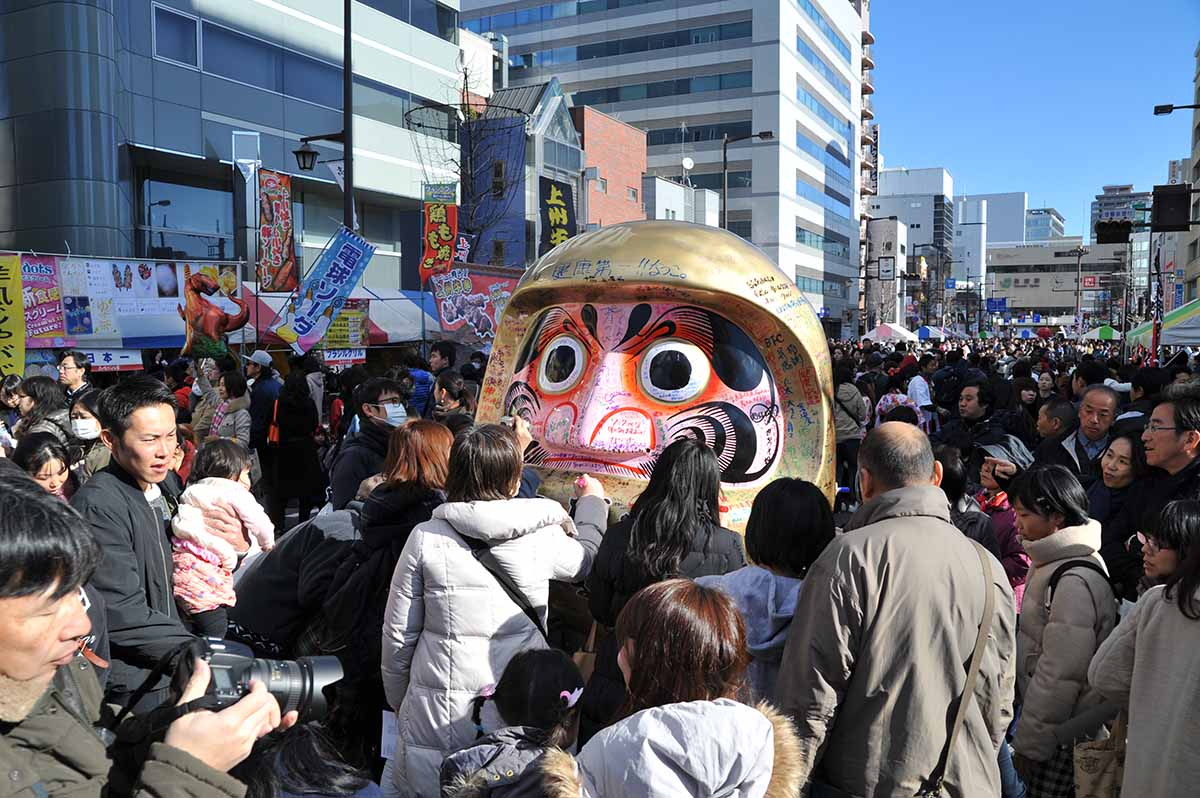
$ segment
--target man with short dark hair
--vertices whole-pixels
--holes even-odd
[[[1035,453],[1035,465],[1061,465],[1076,475],[1085,489],[1099,478],[1099,461],[1110,440],[1109,432],[1116,418],[1120,398],[1114,390],[1102,385],[1091,385],[1080,397],[1077,425],[1058,437],[1044,440]]]
[[[799,736],[803,795],[817,782],[855,796],[921,795],[948,742],[950,718],[966,686],[966,663],[971,660],[980,623],[989,629],[964,726],[948,756],[945,793],[963,796],[1000,795],[997,755],[1012,717],[1015,614],[1011,587],[999,561],[983,552],[984,572],[978,547],[951,524],[947,498],[938,486],[942,471],[923,432],[907,424],[886,423],[867,434],[859,451],[859,478],[864,503],[809,571],[798,600],[775,691],[779,707],[794,719]],[[984,618],[988,591],[993,591],[993,615]]]
[[[91,363],[85,354],[77,350],[68,350],[62,354],[58,366],[59,381],[64,387],[68,403],[77,395],[91,388],[88,378],[90,374]]]
[[[110,465],[98,472],[73,496],[72,505],[90,526],[103,555],[92,582],[105,599],[112,657],[109,691],[115,701],[124,701],[139,686],[159,659],[192,638],[182,624],[173,593],[173,566],[168,526],[177,508],[181,485],[171,469],[176,447],[175,397],[163,383],[148,377],[134,377],[102,391],[99,402],[101,439],[111,451]],[[163,700],[170,676],[162,677],[141,707],[150,708]]]
[[[1108,378],[1108,371],[1104,365],[1094,360],[1090,360],[1079,363],[1072,377],[1072,390],[1074,399],[1077,403],[1081,402],[1084,394],[1090,386],[1103,384],[1104,380]]]
[[[1145,367],[1137,370],[1131,377],[1130,403],[1122,409],[1114,425],[1114,434],[1130,431],[1142,432],[1162,392],[1172,382],[1169,374],[1165,369],[1154,367]]]
[[[456,352],[453,343],[446,341],[436,341],[430,348],[429,362],[432,373],[435,378],[443,372],[454,367],[456,356]]]
[[[361,400],[358,431],[346,437],[332,465],[330,480],[333,510],[343,509],[356,497],[363,480],[380,473],[385,459],[392,430],[407,420],[403,399],[403,387],[395,381],[383,378],[372,378],[360,385],[356,392],[357,398]]]
[[[1057,397],[1051,397],[1039,409],[1036,429],[1039,436],[1044,441],[1065,436],[1072,428],[1076,422],[1078,414],[1071,402]]]

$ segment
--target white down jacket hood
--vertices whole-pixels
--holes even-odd
[[[434,510],[432,520],[414,527],[394,571],[384,619],[381,669],[388,702],[398,712],[397,750],[382,784],[387,795],[438,796],[438,774],[443,757],[475,739],[475,728],[470,718],[471,702],[485,686],[497,683],[511,657],[522,650],[547,647],[542,635],[473,554],[464,537],[488,542],[496,559],[528,599],[545,624],[550,580],[581,582],[589,571],[608,517],[604,500],[585,496],[578,501],[575,522],[554,500],[538,499],[446,503]]]

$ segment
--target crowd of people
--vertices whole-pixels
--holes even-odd
[[[725,525],[718,457],[701,441],[685,436],[666,444],[628,514],[616,517],[599,479],[578,473],[569,505],[539,496],[540,475],[523,460],[537,433],[521,416],[482,426],[473,417],[487,358],[439,341],[428,355],[407,351],[381,375],[356,365],[334,376],[312,356],[278,362],[263,349],[238,359],[154,360],[137,376],[91,375],[85,354],[63,352],[57,375],[0,378],[0,766],[10,796],[124,793],[196,796],[538,796],[584,798],[683,796],[1076,796],[1080,746],[1104,746],[1123,757],[1125,795],[1190,796],[1200,773],[1197,661],[1200,641],[1200,367],[1183,354],[1159,367],[1106,348],[1036,342],[884,347],[831,341],[830,423],[836,442],[837,495],[786,476],[760,486],[742,535]],[[340,672],[317,714],[287,712],[259,680],[220,705],[210,695],[229,681],[195,655],[201,638],[253,658],[335,657]]]

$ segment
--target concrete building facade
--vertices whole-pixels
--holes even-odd
[[[683,158],[693,160],[692,185],[721,191],[723,139],[742,139],[728,146],[728,227],[762,248],[801,287],[834,336],[856,324],[860,228],[860,171],[870,166],[862,160],[863,123],[874,117],[871,107],[869,4],[866,0],[798,0],[787,2],[663,0],[655,3],[615,0],[548,3],[543,0],[466,0],[462,10],[466,29],[505,35],[511,86],[538,83],[555,74],[577,106],[591,105],[647,132],[647,172],[661,177],[683,177]],[[748,138],[766,130],[772,139]]]
[[[955,203],[964,202],[986,202],[986,217],[982,220],[987,222],[987,241],[988,245],[1021,243],[1025,242],[1026,213],[1028,209],[1028,200],[1026,192],[1006,192],[1004,193],[972,194],[955,196]]]
[[[342,219],[342,195],[327,170],[299,175],[293,153],[301,137],[341,130],[342,6],[317,0],[82,0],[70,3],[30,0],[0,6],[5,46],[0,52],[0,233],[0,248],[142,257],[168,251],[178,258],[233,257],[233,131],[255,133],[263,167],[292,174],[297,252],[307,264]],[[370,0],[353,3],[356,197],[362,234],[379,248],[365,279],[367,287],[416,287],[415,257],[410,281],[401,277],[402,214],[417,212],[424,176],[416,133],[405,130],[404,111],[418,104],[455,102],[459,92],[458,0],[412,0],[403,4]],[[341,158],[339,146],[318,144],[323,159]]]
[[[1186,280],[1185,297],[1186,302],[1200,297],[1200,226],[1194,226],[1190,233],[1182,234],[1183,238],[1180,261],[1183,265]],[[1192,110],[1190,143],[1191,149],[1188,168],[1185,174],[1194,187],[1200,187],[1200,109]],[[1194,55],[1194,95],[1193,104],[1200,105],[1200,42],[1198,42]],[[1200,193],[1192,196],[1191,219],[1200,219]]]
[[[716,191],[684,185],[677,181],[651,175],[644,175],[641,182],[645,214],[648,219],[685,221],[715,227],[720,226],[720,196]]]
[[[1059,239],[1065,237],[1065,219],[1055,208],[1039,208],[1026,210],[1025,227],[1025,243],[1034,243]]]
[[[1089,245],[1081,260],[1074,252],[1082,243],[1082,238],[1073,237],[1055,241],[1006,246],[989,247],[986,252],[988,276],[986,298],[1007,300],[1008,316],[1035,315],[1050,317],[1070,317],[1070,323],[1074,323],[1077,285],[1085,324],[1089,328],[1103,323],[1120,324],[1128,282],[1122,275],[1128,254],[1126,245]],[[1135,310],[1132,294],[1130,312]]]

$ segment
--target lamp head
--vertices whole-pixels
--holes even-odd
[[[1161,115],[1170,115],[1173,111],[1175,107],[1171,104],[1164,104],[1154,106],[1154,115],[1158,116]]]
[[[307,172],[311,172],[315,167],[319,153],[309,142],[303,142],[300,148],[293,151],[297,161],[298,168],[302,171]]]

